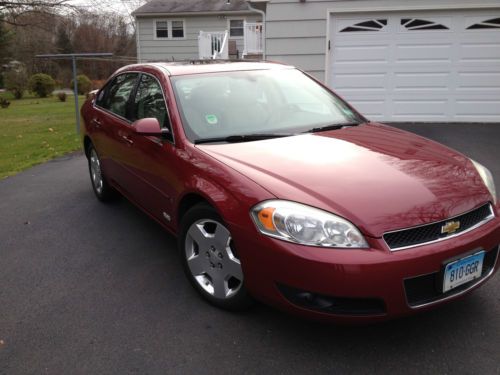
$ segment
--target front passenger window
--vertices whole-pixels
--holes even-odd
[[[157,118],[161,126],[165,128],[169,128],[167,110],[162,90],[160,85],[156,79],[149,75],[143,74],[141,77],[134,102],[133,115],[134,120],[145,118]]]

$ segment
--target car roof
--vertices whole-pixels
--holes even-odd
[[[162,71],[170,76],[210,73],[237,71],[287,69],[292,69],[292,66],[274,62],[222,60],[192,60],[188,61],[143,63],[125,66],[119,71],[136,70],[142,67],[151,67]]]

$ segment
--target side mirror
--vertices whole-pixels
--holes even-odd
[[[163,136],[169,134],[169,129],[162,129],[159,122],[157,118],[144,118],[136,121],[132,124],[133,128],[135,129],[135,133],[139,135],[150,136]]]

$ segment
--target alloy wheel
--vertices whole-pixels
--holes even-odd
[[[234,296],[240,289],[243,283],[243,274],[240,261],[237,256],[229,230],[222,224],[218,221],[206,219],[202,219],[194,222],[188,229],[185,241],[185,254],[189,269],[195,280],[204,291],[215,298],[224,300]]]
[[[100,164],[100,161],[94,148],[92,148],[90,155],[90,167],[92,182],[98,194],[101,194],[103,189],[103,181]]]

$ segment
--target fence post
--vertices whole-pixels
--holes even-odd
[[[76,129],[76,133],[79,134],[80,132],[80,113],[79,109],[78,90],[77,76],[76,63],[76,57],[72,55],[72,63],[73,85],[74,97],[75,105],[75,109]]]

